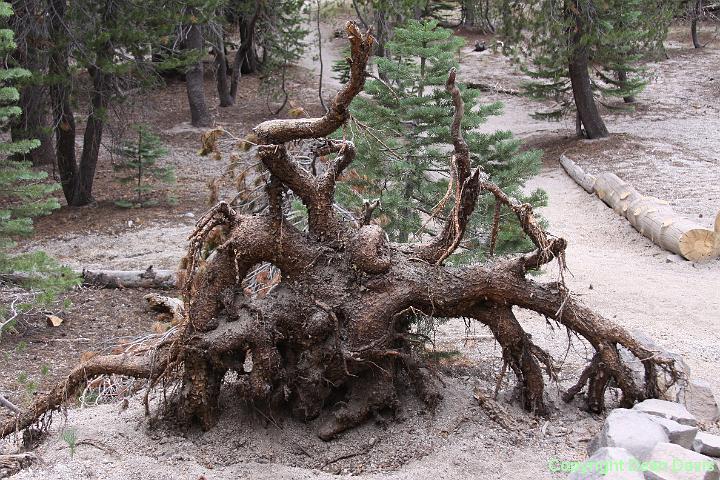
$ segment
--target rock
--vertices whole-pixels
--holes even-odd
[[[651,351],[655,352],[654,356],[658,358],[674,360],[674,364],[677,371],[687,379],[690,377],[690,368],[680,355],[669,351],[657,345],[653,339],[643,332],[639,330],[631,330],[631,334],[642,346]],[[685,385],[679,385],[665,373],[662,369],[658,369],[656,381],[662,398],[671,401],[678,401],[678,395]],[[621,357],[624,362],[631,370],[633,374],[633,378],[637,385],[643,385],[645,378],[645,371],[644,366],[640,360],[633,355],[630,351],[623,347],[619,347],[619,352]]]
[[[633,457],[625,448],[611,447],[605,447],[597,450],[587,461],[580,464],[578,469],[569,475],[568,480],[598,480],[602,479],[613,480],[644,480],[643,474],[637,469],[633,469],[632,466],[639,465],[639,461]]]
[[[710,434],[703,432],[699,432],[695,438],[692,447],[696,452],[713,457],[720,457],[720,436]]]
[[[693,448],[693,443],[698,432],[698,428],[694,426],[684,425],[672,420],[662,417],[654,415],[647,415],[648,418],[662,427],[668,436],[670,443],[676,444],[684,448],[691,449]]]
[[[656,399],[649,399],[635,405],[632,409],[645,413],[658,416],[672,420],[684,425],[697,426],[697,421],[693,415],[680,403]]]
[[[708,382],[701,379],[692,379],[687,386],[680,391],[677,400],[684,404],[690,413],[692,413],[700,422],[713,423],[720,420],[720,409],[716,398]]]
[[[711,458],[670,443],[657,443],[646,463],[645,479],[650,480],[720,480],[717,466]]]
[[[601,430],[588,447],[588,455],[594,455],[595,451],[604,447],[618,447],[626,449],[630,454],[643,461],[650,454],[657,443],[669,442],[669,438],[663,427],[649,419],[648,416],[638,411],[618,408],[612,411],[606,420]]]

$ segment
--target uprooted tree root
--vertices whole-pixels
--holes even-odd
[[[351,80],[336,96],[327,114],[321,118],[266,121],[255,128],[259,158],[271,174],[266,190],[268,208],[263,214],[242,215],[225,203],[218,204],[199,221],[179,278],[184,283],[185,319],[177,334],[148,350],[92,358],[74,369],[68,379],[0,429],[0,437],[29,426],[47,411],[57,408],[91,376],[112,373],[148,378],[151,387],[168,371],[178,372],[179,387],[174,403],[178,420],[210,428],[218,417],[218,398],[226,372],[238,374],[232,397],[264,409],[287,408],[300,420],[320,419],[319,436],[326,440],[384,410],[395,410],[399,405],[398,388],[409,384],[431,408],[441,399],[435,378],[412,350],[418,339],[408,332],[407,317],[410,310],[441,317],[468,317],[487,325],[502,348],[503,360],[516,375],[524,409],[545,414],[545,377],[553,378],[557,370],[550,355],[533,343],[514,314],[513,307],[532,310],[550,318],[585,340],[596,350],[593,359],[563,399],[569,401],[585,388],[588,409],[597,413],[604,408],[605,391],[611,383],[622,391],[622,405],[661,395],[660,373],[675,381],[680,377],[671,358],[663,358],[636,340],[627,331],[578,303],[561,282],[543,284],[525,278],[528,272],[556,260],[562,269],[566,241],[550,237],[540,228],[529,205],[517,203],[470,166],[469,152],[460,129],[464,108],[453,70],[445,86],[455,105],[452,132],[454,152],[450,160],[454,203],[448,222],[429,243],[395,244],[387,242],[382,228],[371,223],[371,210],[353,225],[336,217],[333,206],[336,181],[355,158],[355,148],[350,141],[325,139],[348,120],[350,100],[362,90],[373,39],[351,23],[346,24],[351,46]],[[449,267],[442,262],[458,248],[478,198],[486,193],[513,212],[536,248],[532,253],[473,266]],[[264,297],[247,295],[240,283],[254,266],[265,261],[280,269],[283,280]],[[311,173],[300,166],[289,153],[287,143],[303,139],[314,139],[315,156],[331,157],[323,171]],[[288,190],[303,201],[308,213],[308,232],[300,232],[285,217]],[[645,366],[645,381],[639,385],[618,351],[623,346]],[[225,240],[205,259],[210,233],[222,230]]]

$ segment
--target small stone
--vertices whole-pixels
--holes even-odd
[[[632,409],[649,414],[670,419],[684,425],[697,426],[697,421],[693,415],[687,410],[685,406],[679,403],[656,399],[649,399],[635,405]]]
[[[684,425],[672,420],[662,417],[654,415],[647,415],[648,418],[662,427],[668,436],[670,443],[676,444],[684,448],[691,449],[693,448],[693,443],[698,432],[698,428],[694,426]]]
[[[368,441],[369,446],[374,446],[377,441],[377,439],[375,437],[371,437]]]
[[[658,443],[654,448],[645,465],[648,467],[644,475],[647,480],[720,480],[717,466],[711,458],[670,443]]]
[[[695,438],[692,447],[696,452],[713,457],[720,457],[720,436],[710,434],[703,432],[699,432]]]
[[[626,449],[630,454],[643,461],[649,454],[657,443],[668,442],[669,438],[662,427],[648,418],[645,414],[638,411],[620,408],[612,411],[606,419],[602,429],[588,447],[588,455],[594,455],[595,451],[604,447],[618,447]]]
[[[195,218],[195,214],[191,212],[186,212],[188,213],[183,214],[184,217],[191,218]]]
[[[612,447],[605,447],[597,450],[587,461],[582,464],[582,468],[588,471],[576,471],[571,473],[567,480],[644,480],[643,474],[637,469],[630,468],[640,462],[634,457],[624,448]]]

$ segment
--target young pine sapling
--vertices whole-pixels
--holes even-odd
[[[113,167],[121,175],[116,179],[120,183],[126,185],[132,185],[135,196],[134,201],[120,200],[115,202],[118,206],[129,208],[149,206],[157,204],[157,199],[151,197],[150,193],[154,191],[158,182],[170,184],[175,182],[175,176],[173,167],[161,167],[157,165],[158,160],[165,156],[168,152],[159,137],[150,131],[146,125],[136,125],[134,129],[136,133],[136,139],[124,142],[116,149],[116,153],[123,159]]]

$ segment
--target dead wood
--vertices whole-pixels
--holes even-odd
[[[168,289],[175,288],[176,284],[176,272],[171,270],[156,270],[151,266],[144,270],[131,271],[109,270],[93,270],[85,269],[81,272],[83,277],[83,282],[85,285],[94,286],[105,288],[145,288]]]
[[[503,87],[498,84],[488,84],[480,82],[469,82],[465,84],[467,88],[476,89],[484,92],[505,94],[507,95],[518,96],[523,95],[521,91],[516,89],[508,88]]]
[[[346,27],[351,47],[351,77],[322,118],[274,120],[257,125],[258,156],[269,172],[265,213],[243,214],[222,201],[199,220],[177,278],[185,300],[184,319],[172,338],[147,351],[91,358],[14,422],[3,425],[0,436],[30,425],[47,411],[58,407],[88,376],[111,373],[150,378],[150,388],[171,365],[179,374],[174,413],[181,422],[211,428],[218,418],[220,392],[227,372],[235,377],[231,398],[263,412],[281,408],[303,422],[317,419],[317,433],[325,441],[379,414],[396,412],[407,386],[432,409],[441,401],[440,386],[414,348],[417,338],[409,333],[408,311],[439,317],[467,317],[487,325],[501,347],[504,362],[515,375],[523,407],[539,414],[546,414],[545,381],[556,379],[557,369],[551,356],[532,341],[513,311],[513,307],[536,311],[587,341],[595,353],[590,365],[564,399],[569,402],[584,389],[588,409],[601,412],[608,386],[619,389],[623,406],[661,394],[658,384],[668,386],[679,377],[672,358],[662,358],[618,325],[594,313],[575,299],[562,283],[540,283],[527,278],[527,273],[556,260],[563,269],[566,243],[562,238],[549,237],[536,220],[531,207],[509,197],[478,169],[472,170],[461,126],[464,108],[452,70],[445,87],[453,102],[453,154],[449,160],[453,181],[447,200],[454,206],[439,235],[429,243],[399,244],[388,242],[381,228],[367,221],[349,222],[335,216],[333,205],[336,181],[356,156],[352,142],[325,138],[348,121],[350,101],[362,90],[373,38],[349,22]],[[457,249],[480,194],[492,195],[496,203],[511,210],[536,248],[530,253],[477,265],[453,267],[442,264]],[[269,263],[281,272],[280,282],[262,296],[243,289],[243,279],[259,264]],[[331,157],[322,171],[307,170],[293,155],[290,142],[313,138],[313,155]],[[290,194],[302,201],[308,210],[308,231],[299,231],[286,217],[284,206]],[[647,380],[639,385],[617,349],[622,346],[643,363]],[[663,373],[670,381],[655,381]]]
[[[677,214],[666,201],[653,197],[643,195],[630,185],[612,173],[604,172],[596,176],[587,173],[573,161],[563,154],[560,159],[561,164],[571,178],[589,193],[593,193],[617,213],[626,218],[637,231],[665,250],[675,253],[691,261],[704,261],[720,257],[720,211],[716,217],[714,229],[706,228]]]
[[[0,393],[0,405],[4,407],[14,413],[19,413],[20,409],[2,395]]]
[[[26,468],[38,461],[38,457],[34,453],[25,453],[0,455],[0,478],[6,478],[14,475],[24,468]]]

